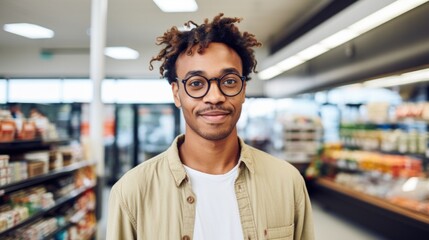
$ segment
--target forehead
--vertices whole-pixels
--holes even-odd
[[[236,69],[241,75],[242,71],[242,62],[240,57],[237,52],[225,44],[221,43],[210,43],[208,47],[201,53],[198,53],[197,50],[198,46],[194,46],[192,49],[192,55],[189,55],[185,52],[180,54],[176,62],[176,72],[178,77],[182,77],[186,75],[189,71],[200,71],[210,76],[219,74],[225,69]]]

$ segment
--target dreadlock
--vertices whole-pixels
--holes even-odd
[[[210,22],[206,18],[203,24],[199,25],[192,21],[185,22],[185,26],[189,28],[194,27],[189,31],[179,31],[177,27],[173,27],[161,36],[157,38],[157,45],[165,44],[165,46],[159,53],[159,54],[151,59],[149,69],[153,71],[153,61],[161,61],[160,74],[167,79],[170,84],[176,81],[176,73],[175,64],[179,55],[184,52],[188,55],[193,55],[192,50],[194,46],[198,46],[197,53],[202,54],[211,42],[224,43],[236,51],[242,60],[243,68],[243,75],[250,79],[249,75],[252,71],[256,73],[256,66],[257,62],[254,55],[254,50],[251,48],[261,46],[261,43],[257,41],[253,34],[246,32],[241,33],[234,23],[238,23],[243,19],[224,17],[224,13],[220,13]]]

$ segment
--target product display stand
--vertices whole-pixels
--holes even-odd
[[[429,216],[424,214],[413,211],[393,204],[383,199],[366,194],[340,185],[327,178],[321,178],[315,180],[314,196],[327,210],[331,210],[374,231],[376,233],[385,236],[389,239],[426,239],[429,235]]]

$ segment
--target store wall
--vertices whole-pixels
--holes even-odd
[[[71,78],[76,77],[80,78],[89,76],[89,48],[85,53],[85,49],[78,48],[74,51],[65,51],[48,55],[41,54],[41,49],[29,46],[24,48],[0,48],[0,78],[36,78],[57,77]],[[136,48],[140,53],[139,59],[135,60],[117,60],[106,57],[106,77],[111,78],[159,78],[159,71],[156,64],[154,71],[149,71],[149,62],[152,56],[156,54],[156,50],[150,51],[146,51]],[[248,85],[247,90],[248,96],[263,96],[263,82],[257,79],[257,75],[253,75],[251,80]],[[266,54],[266,48],[256,50],[257,59],[262,59]]]

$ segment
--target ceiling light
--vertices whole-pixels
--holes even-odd
[[[366,17],[352,25],[348,28],[358,34],[362,34],[381,25],[414,8],[428,1],[426,0],[398,0],[374,13]]]
[[[326,47],[327,48],[331,49],[336,47],[358,36],[358,34],[357,34],[352,31],[348,29],[344,29],[326,38],[319,43],[321,45]]]
[[[265,70],[261,71],[257,76],[262,80],[267,80],[272,78],[299,65],[304,62],[314,58],[324,53],[329,50],[355,38],[362,34],[371,30],[395,18],[404,13],[429,1],[429,0],[398,0],[353,24],[346,28],[339,31],[317,43],[280,62],[274,65],[282,65],[280,73],[271,71],[270,74],[263,74]],[[292,58],[297,58],[305,60],[298,64],[291,64],[296,63],[296,59]]]
[[[398,85],[400,85],[401,81],[400,76],[396,75],[397,76],[392,76],[375,79],[367,81],[366,80],[363,84],[364,87],[379,88],[386,87],[390,87]]]
[[[258,73],[258,77],[262,80],[267,80],[272,78],[282,73],[283,71],[280,69],[275,65],[274,65]]]
[[[405,78],[411,78],[425,80],[429,80],[429,68],[424,69],[411,72],[404,73],[401,75]]]
[[[108,56],[112,58],[121,60],[132,59],[137,59],[139,56],[139,52],[136,51],[136,50],[126,47],[106,47],[104,52],[106,56]]]
[[[292,57],[286,59],[282,61],[275,65],[283,71],[286,71],[295,67],[303,63],[305,61],[296,56],[292,56]]]
[[[419,70],[391,76],[367,81],[364,82],[363,85],[365,87],[379,88],[384,87],[390,87],[403,85],[415,83],[429,81],[429,68],[421,70]]]
[[[38,25],[26,23],[15,23],[11,24],[6,24],[3,26],[3,30],[11,33],[15,34],[32,39],[40,39],[51,38],[54,36],[54,32],[51,30]]]
[[[164,12],[194,12],[198,10],[198,8],[197,4],[195,0],[153,0],[158,7]]]
[[[311,59],[324,53],[329,50],[329,49],[320,44],[315,44],[310,47],[305,49],[297,54],[296,55],[300,58],[306,60]]]

